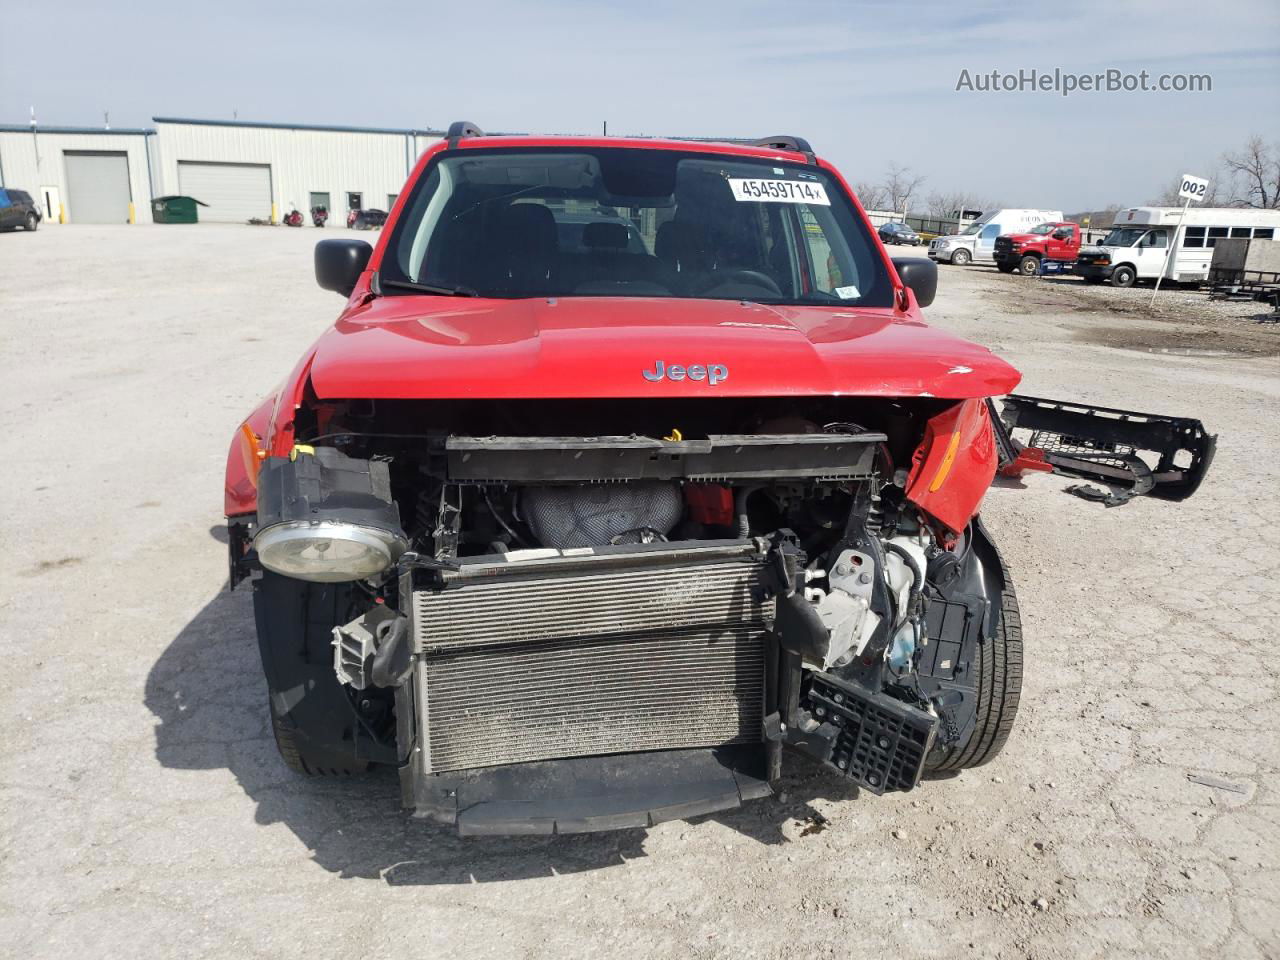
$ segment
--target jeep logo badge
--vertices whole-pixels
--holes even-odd
[[[727,366],[722,364],[694,364],[686,366],[674,364],[667,365],[662,361],[655,361],[655,367],[651,370],[647,369],[642,371],[644,378],[652,382],[659,382],[665,378],[672,381],[690,380],[695,381],[707,381],[711,387],[727,379],[729,374]]]

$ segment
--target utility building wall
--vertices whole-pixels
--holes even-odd
[[[202,122],[156,118],[158,183],[156,195],[189,195],[207,205],[199,211],[201,222],[244,222],[251,218],[277,220],[293,207],[305,213],[315,205],[327,206],[333,226],[344,226],[348,210],[356,208],[389,210],[423,148],[440,138],[412,131],[270,126],[263,124]]]
[[[116,223],[151,222],[151,173],[148,154],[153,138],[141,130],[89,131],[39,127],[35,133],[18,125],[0,126],[0,186],[27,191],[42,209],[45,224],[72,223]]]

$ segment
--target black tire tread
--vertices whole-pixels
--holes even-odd
[[[272,728],[279,755],[286,766],[294,773],[308,777],[336,777],[357,775],[366,772],[368,763],[345,757],[342,766],[328,766],[313,760],[309,761],[305,750],[298,740],[295,727],[277,714],[273,706],[269,706]]]
[[[968,741],[958,750],[951,753],[935,766],[930,764],[930,772],[947,772],[980,766],[989,762],[999,754],[1009,738],[1019,706],[1023,674],[1023,646],[1020,612],[1014,587],[1001,559],[1001,566],[1005,581],[1001,609],[1000,627],[995,637],[978,645],[977,655],[979,676],[977,717],[973,733]]]

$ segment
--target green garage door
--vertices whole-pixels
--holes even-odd
[[[208,206],[200,209],[200,221],[205,222],[226,222],[243,223],[252,218],[269,219],[272,209],[270,165],[210,162],[178,161],[179,194],[192,197]]]
[[[127,154],[123,152],[85,151],[64,151],[64,157],[68,191],[67,220],[72,223],[128,223],[131,198]]]

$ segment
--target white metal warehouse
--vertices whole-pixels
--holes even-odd
[[[202,202],[200,221],[242,223],[252,218],[276,221],[286,210],[325,206],[340,225],[351,208],[389,209],[421,152],[442,136],[442,131],[154,118],[152,129],[108,130],[91,128],[0,125],[0,186],[26,190],[41,203],[47,223],[125,223],[150,222],[153,199],[172,195],[188,195]]]

